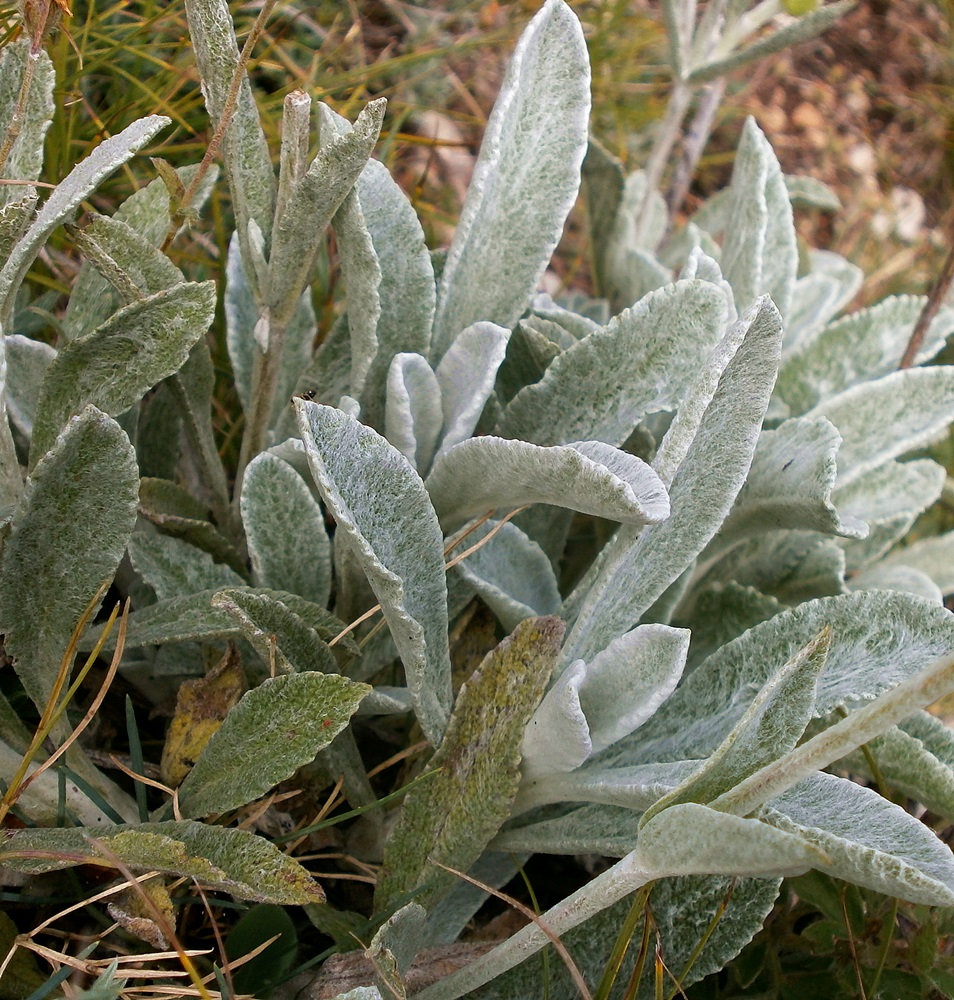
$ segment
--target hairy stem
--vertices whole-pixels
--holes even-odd
[[[513,968],[550,943],[550,938],[537,923],[531,923],[471,964],[415,995],[413,1000],[454,1000],[469,993]],[[637,869],[628,859],[624,859],[546,912],[539,920],[553,934],[560,936],[645,885],[658,876]]]

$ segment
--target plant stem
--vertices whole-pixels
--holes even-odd
[[[636,221],[635,232],[636,245],[642,245],[643,231],[648,218],[652,192],[659,189],[668,159],[680,133],[693,92],[693,87],[681,80],[675,80],[669,100],[665,117],[661,123],[645,167],[646,183],[646,193]]]
[[[456,1000],[516,966],[547,945],[551,938],[534,922],[525,927],[488,953],[464,968],[414,995],[413,1000]],[[560,936],[645,885],[657,876],[637,869],[627,857],[542,915],[541,920],[553,934]]]
[[[52,6],[51,0],[45,0],[35,7],[28,5],[24,7],[24,26],[30,35],[30,45],[27,53],[19,91],[3,141],[0,145],[0,172],[2,172],[13,146],[20,134],[31,88],[34,78],[43,40],[58,24],[60,17],[60,12]]]
[[[171,221],[161,247],[164,253],[169,248],[179,229],[184,211],[195,197],[218,152],[234,116],[242,83],[246,78],[246,70],[254,47],[264,32],[268,19],[278,0],[265,0],[246,39],[233,72],[222,113],[203,157],[190,183],[183,194],[180,206]],[[240,240],[245,240],[245,234],[240,231]],[[243,255],[243,259],[249,259],[247,255]]]
[[[901,360],[898,366],[899,370],[908,368],[914,365],[917,354],[922,345],[930,325],[939,311],[954,278],[954,243],[947,257],[916,324]]]
[[[668,212],[671,226],[673,218],[680,210],[683,204],[703,150],[713,127],[716,112],[721,102],[725,89],[725,79],[721,78],[707,85],[684,141],[683,153],[677,165],[671,188],[667,197]]]
[[[780,795],[815,771],[821,770],[880,735],[890,728],[954,690],[954,654],[936,661],[928,667],[903,681],[868,704],[852,712],[846,717],[745,779],[710,803],[711,808],[741,816],[750,814],[766,802]]]
[[[272,323],[268,330],[268,347],[266,351],[256,351],[252,377],[251,407],[243,436],[236,476],[233,497],[233,511],[237,511],[240,500],[242,483],[247,466],[265,447],[278,383],[285,332],[285,324]],[[268,312],[264,312],[260,322],[269,322]]]

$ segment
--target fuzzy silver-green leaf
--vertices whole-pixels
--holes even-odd
[[[212,282],[185,283],[143,299],[118,311],[87,339],[70,342],[60,351],[47,370],[35,419],[31,455],[33,463],[45,453],[69,418],[88,403],[115,417],[137,402],[146,390],[178,370],[186,360],[192,347],[206,331],[213,318],[215,303],[215,288]]]
[[[190,818],[225,812],[252,801],[308,763],[345,728],[358,705],[371,688],[340,676],[309,672],[269,678],[245,694],[216,731],[178,790],[179,806],[182,815]]]

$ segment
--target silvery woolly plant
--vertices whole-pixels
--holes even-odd
[[[34,338],[20,284],[39,250],[104,177],[168,124],[147,118],[99,146],[37,209],[35,195],[8,195],[0,213],[3,400],[8,420],[0,421],[0,627],[24,690],[44,714],[43,735],[66,751],[42,771],[40,746],[1,699],[3,801],[38,825],[5,836],[0,863],[32,874],[86,861],[189,877],[240,898],[304,905],[312,921],[348,947],[355,915],[336,914],[304,867],[265,838],[218,822],[305,767],[341,778],[351,805],[368,810],[352,849],[380,862],[369,950],[378,979],[353,997],[399,992],[416,955],[456,941],[484,896],[451,870],[501,885],[528,853],[607,855],[617,863],[542,917],[594,982],[633,895],[651,885],[653,916],[670,969],[694,960],[685,983],[719,969],[749,941],[773,906],[782,876],[816,869],[905,900],[954,905],[954,858],[929,829],[889,800],[843,776],[873,766],[898,790],[954,820],[954,738],[925,707],[954,687],[954,620],[941,601],[954,588],[948,536],[894,547],[940,491],[945,473],[929,459],[898,460],[944,431],[954,415],[954,370],[941,366],[895,370],[922,302],[902,296],[842,317],[861,275],[834,254],[813,253],[800,271],[791,202],[830,197],[805,178],[785,178],[762,132],[746,123],[730,187],[675,229],[653,164],[631,176],[587,138],[589,67],[580,25],[562,0],[548,0],[521,38],[490,120],[459,224],[447,255],[431,255],[408,199],[372,154],[384,106],[373,101],[352,124],[320,104],[317,153],[309,160],[312,103],[299,91],[287,98],[277,180],[224,1],[186,2],[209,113],[218,126],[236,220],[224,291],[228,349],[247,424],[233,490],[215,447],[210,416],[212,369],[204,336],[216,308],[213,285],[189,281],[160,249],[213,181],[201,168],[170,172],[76,234],[85,264],[61,322],[56,350]],[[152,813],[95,767],[58,705],[74,650],[122,650],[118,668],[156,702],[202,668],[201,646],[233,640],[210,676],[225,720],[200,732],[181,695],[161,771],[174,796]],[[711,2],[696,25],[692,4],[668,5],[678,95],[754,54],[743,39],[777,10]],[[3,114],[21,121],[5,170],[19,180],[35,180],[52,107],[52,72],[41,51],[11,45],[1,59]],[[429,999],[539,996],[544,930],[534,924],[416,995]],[[367,721],[421,732],[434,750],[398,809],[379,809],[360,754]],[[601,298],[554,300],[536,291],[584,177]],[[449,632],[475,598],[491,610],[505,636],[455,693]],[[347,294],[345,310],[317,351],[310,282],[331,225]],[[569,585],[559,585],[575,512],[618,524]],[[77,628],[112,578],[134,607],[121,627]],[[954,321],[942,310],[918,361],[937,353]],[[823,28],[838,4],[789,24],[777,36]],[[573,997],[577,987],[557,969],[549,995]],[[377,604],[385,624],[345,629]]]

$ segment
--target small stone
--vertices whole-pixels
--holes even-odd
[[[786,116],[784,111],[780,106],[765,106],[757,111],[756,116],[763,131],[770,133],[780,133],[785,129],[786,121]]]
[[[909,188],[903,187],[896,187],[891,193],[891,200],[895,215],[895,231],[899,238],[909,243],[914,242],[920,235],[926,216],[924,201],[918,193]]]
[[[820,130],[824,130],[826,126],[824,117],[816,106],[808,102],[803,102],[794,109],[791,120],[794,125],[807,131]]]
[[[874,175],[877,163],[874,149],[867,142],[860,142],[847,151],[846,160],[849,167],[856,173],[860,175]]]

